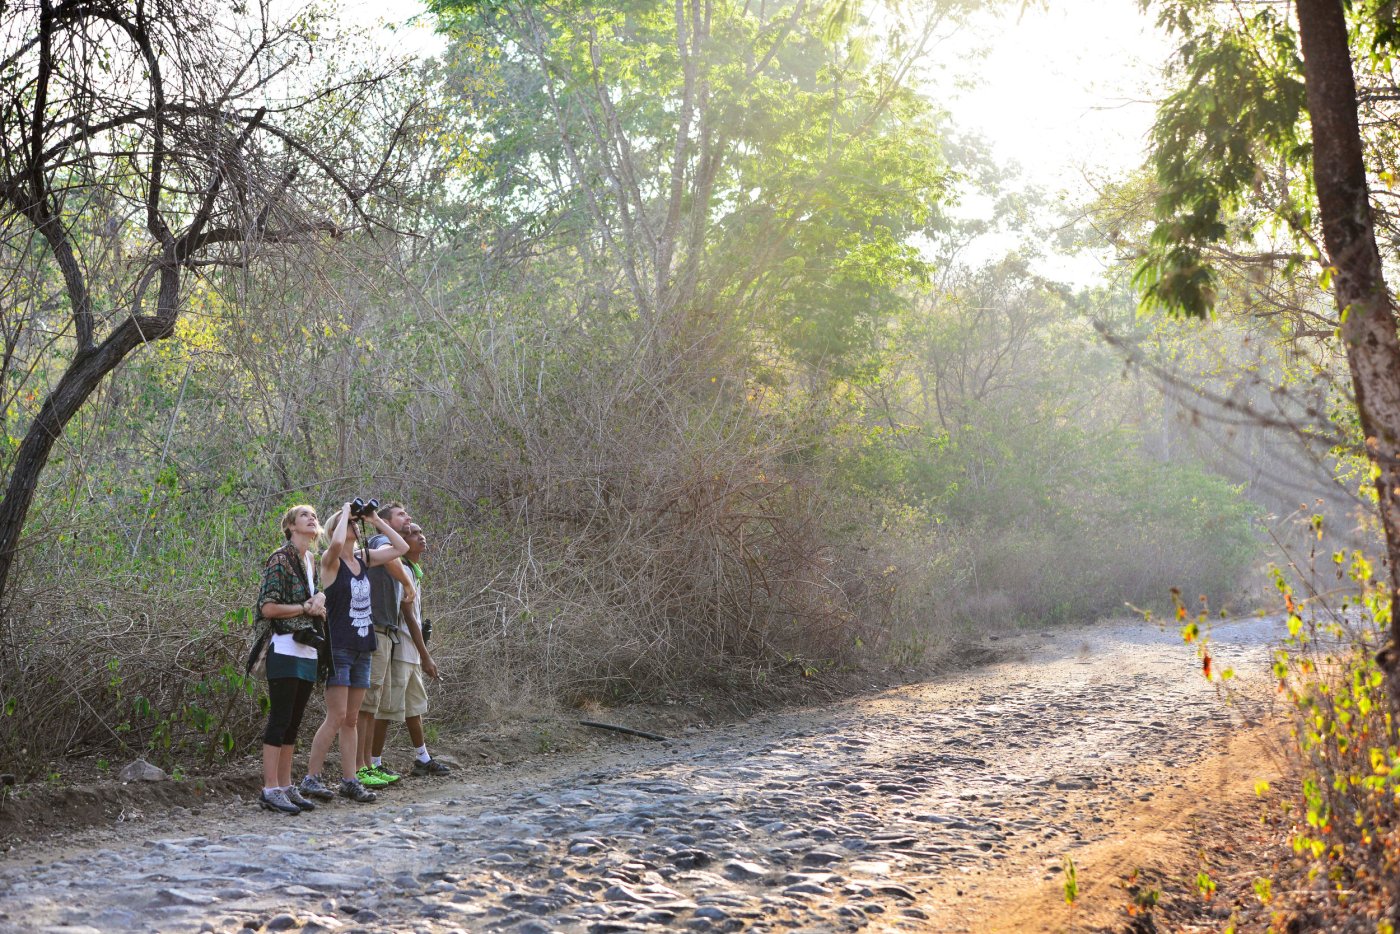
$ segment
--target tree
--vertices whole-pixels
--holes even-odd
[[[1389,4],[1368,2],[1348,5],[1338,0],[1296,0],[1296,19],[1280,14],[1269,5],[1240,5],[1231,21],[1213,19],[1205,2],[1164,3],[1163,21],[1185,35],[1179,62],[1184,85],[1162,106],[1154,133],[1154,161],[1162,191],[1157,206],[1159,222],[1137,277],[1147,304],[1190,316],[1205,316],[1215,304],[1216,261],[1226,243],[1246,241],[1268,221],[1282,224],[1317,257],[1324,278],[1331,280],[1337,312],[1336,327],[1347,358],[1359,426],[1373,470],[1377,506],[1384,532],[1392,601],[1400,591],[1400,347],[1393,304],[1376,240],[1376,211],[1366,169],[1368,144],[1361,134],[1353,42],[1363,46],[1372,62],[1388,62],[1400,39]],[[1379,656],[1395,697],[1400,697],[1400,617],[1392,613],[1390,641]],[[1285,166],[1283,193],[1267,212],[1259,210],[1266,163]]]
[[[853,3],[796,1],[758,5],[702,0],[678,3],[553,5],[435,0],[445,26],[457,39],[445,75],[452,94],[468,88],[478,160],[471,187],[519,227],[534,232],[537,254],[564,250],[563,258],[616,319],[625,319],[637,346],[670,349],[747,343],[756,336],[811,369],[844,378],[863,369],[890,313],[908,303],[900,289],[928,272],[912,237],[936,231],[951,182],[937,110],[911,88],[911,74],[931,45],[972,7],[963,0],[931,0],[890,13],[879,26],[857,20]]]
[[[311,77],[309,65],[320,25],[309,16],[275,26],[266,7],[166,0],[24,0],[6,5],[0,43],[0,248],[7,277],[0,285],[0,322],[4,344],[0,367],[8,476],[0,506],[0,595],[5,593],[40,476],[71,419],[112,371],[141,346],[173,335],[192,282],[219,270],[244,268],[280,244],[313,241],[372,226],[376,206],[391,196],[400,167],[396,146],[412,110],[389,113],[382,93],[395,69],[324,69],[320,80]]]

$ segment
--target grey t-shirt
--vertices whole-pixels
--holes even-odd
[[[384,565],[369,568],[368,572],[371,589],[371,618],[375,628],[396,633],[400,627],[400,616],[397,583]],[[389,537],[380,533],[372,536],[367,543],[369,549],[374,549],[390,543]]]

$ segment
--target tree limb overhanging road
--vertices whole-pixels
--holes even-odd
[[[172,822],[133,824],[104,846],[18,852],[0,864],[0,930],[236,931],[250,921],[273,929],[467,931],[789,930],[923,930],[1062,929],[1040,906],[1057,900],[1062,863],[1114,846],[1132,853],[1158,832],[1169,836],[1183,804],[1203,794],[1192,783],[1218,759],[1253,707],[1232,703],[1202,677],[1195,651],[1171,631],[1140,623],[1035,634],[1014,641],[1013,659],[944,679],[814,708],[771,714],[667,744],[620,741],[605,751],[386,793],[370,807],[338,801],[295,819],[269,815],[247,806]],[[1269,643],[1280,625],[1274,618],[1218,626],[1211,649],[1245,690],[1268,684]]]

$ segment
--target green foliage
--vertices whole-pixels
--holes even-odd
[[[1194,459],[1165,457],[1144,443],[1152,424],[1133,424],[1130,413],[1141,415],[1141,397],[1101,346],[1087,336],[1077,307],[1088,300],[1027,278],[1023,265],[1012,261],[983,271],[910,320],[900,338],[911,372],[885,376],[880,389],[905,392],[904,423],[892,425],[885,411],[868,412],[865,430],[843,434],[838,461],[841,483],[874,499],[912,510],[937,532],[947,561],[934,588],[949,615],[964,622],[1073,621],[1118,613],[1130,606],[1162,606],[1169,585],[1225,601],[1260,553],[1259,510],[1237,485],[1205,470]]]
[[[878,368],[877,350],[886,322],[907,305],[907,286],[926,281],[930,265],[910,238],[938,227],[952,177],[941,149],[942,128],[933,104],[901,83],[900,59],[871,40],[879,31],[849,23],[833,36],[830,15],[818,5],[760,7],[721,2],[706,5],[703,31],[668,5],[600,4],[546,8],[525,4],[437,4],[455,43],[442,73],[443,85],[470,109],[473,159],[464,176],[467,187],[497,214],[561,251],[550,263],[554,286],[596,280],[602,263],[626,273],[603,299],[608,312],[594,327],[623,328],[631,339],[655,326],[655,313],[664,306],[694,316],[703,336],[774,342],[786,359],[835,377],[866,378]],[[535,297],[553,303],[570,291],[556,288]],[[456,133],[445,144],[462,145]]]
[[[1182,35],[1174,76],[1178,87],[1160,107],[1152,135],[1152,160],[1159,188],[1156,206],[1157,225],[1133,281],[1142,291],[1143,307],[1196,317],[1208,316],[1217,301],[1218,276],[1213,252],[1221,245],[1247,239],[1269,216],[1258,209],[1276,200],[1260,198],[1266,167],[1291,169],[1305,178],[1312,150],[1303,125],[1306,104],[1297,36],[1287,16],[1268,6],[1237,19],[1231,12],[1217,18],[1202,4],[1192,1],[1162,4],[1162,20]],[[1277,200],[1273,217],[1300,231],[1308,228],[1313,199],[1306,183],[1292,184]]]
[[[1393,602],[1384,581],[1375,579],[1373,566],[1360,552],[1334,554],[1337,573],[1351,581],[1351,592],[1338,606],[1319,596],[1304,606],[1281,571],[1275,580],[1286,607],[1289,636],[1275,653],[1274,672],[1294,714],[1292,733],[1301,773],[1301,823],[1294,823],[1293,849],[1313,864],[1328,893],[1353,917],[1388,918],[1397,907],[1394,881],[1400,872],[1400,732],[1397,728],[1397,705],[1375,655],[1389,628]],[[1266,904],[1275,896],[1268,879],[1255,882],[1256,895]]]
[[[101,750],[144,755],[159,762],[233,759],[255,737],[263,713],[262,683],[243,676],[243,659],[251,640],[252,603],[262,559],[279,538],[276,510],[263,514],[258,525],[247,524],[245,502],[173,491],[150,518],[137,490],[129,493],[136,517],[130,526],[109,505],[88,499],[85,485],[76,490],[52,487],[32,515],[40,530],[24,564],[26,586],[52,592],[64,587],[73,567],[103,584],[69,590],[65,599],[11,632],[13,643],[26,665],[6,672],[6,687],[16,692],[3,707],[13,716],[0,717],[0,755],[19,764]],[[140,547],[135,546],[138,528],[148,529]],[[85,479],[101,484],[101,470]]]

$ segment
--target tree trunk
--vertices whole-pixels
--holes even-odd
[[[0,503],[0,593],[9,599],[8,583],[26,518],[33,501],[40,475],[66,426],[107,374],[141,344],[169,336],[173,331],[178,313],[179,270],[175,262],[168,260],[161,272],[157,314],[128,318],[99,345],[85,352],[79,350],[26,432],[17,452],[13,470]]]
[[[1302,46],[1307,103],[1312,123],[1314,174],[1326,246],[1334,272],[1335,294],[1360,422],[1369,456],[1378,469],[1376,484],[1379,510],[1385,533],[1392,601],[1400,590],[1400,340],[1375,238],[1359,127],[1357,101],[1344,8],[1341,0],[1296,0]],[[1392,697],[1400,702],[1400,616],[1393,617],[1390,642],[1379,658],[1388,676]]]

